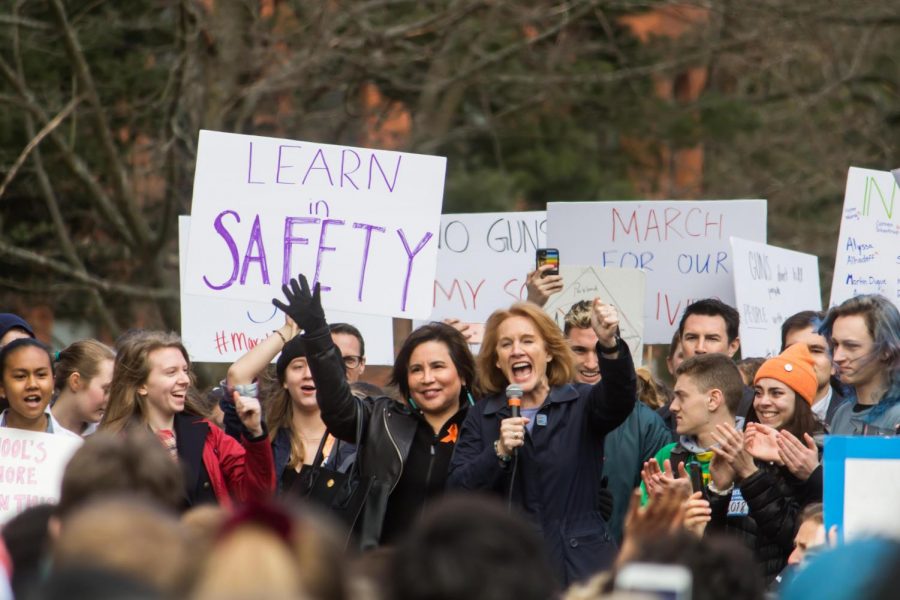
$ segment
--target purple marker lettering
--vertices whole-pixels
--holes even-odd
[[[249,156],[248,165],[247,184],[262,184],[262,181],[253,181],[252,178],[253,149],[253,144],[251,141],[249,144]]]
[[[296,224],[316,224],[320,222],[320,219],[316,217],[286,217],[284,229],[284,248],[283,271],[282,281],[284,285],[288,284],[292,276],[291,262],[292,248],[293,245],[306,245],[309,243],[308,238],[294,237],[293,232],[293,226]]]
[[[402,229],[398,229],[397,233],[401,240],[408,256],[408,266],[402,294],[401,311],[406,311],[408,288],[411,276],[412,266],[414,258],[434,235],[430,232],[427,232],[420,242],[419,242],[414,251],[410,251],[409,245]]]
[[[268,271],[265,251],[262,239],[259,214],[257,215],[253,224],[250,237],[243,261],[240,279],[240,284],[245,285],[249,266],[251,262],[259,263],[262,277],[262,282],[267,285],[270,283]],[[251,254],[254,244],[258,250],[258,254],[255,255]]]
[[[312,170],[324,170],[328,177],[330,186],[333,186],[333,180],[322,149],[320,147],[316,152],[303,178],[302,183],[305,185],[307,178]],[[322,162],[323,166],[317,167],[315,166],[320,157]]]
[[[343,225],[346,221],[335,219],[324,219],[322,222],[316,261],[316,267],[312,285],[314,288],[316,283],[318,281],[324,252],[334,252],[336,247],[324,246],[328,225]],[[321,291],[330,291],[332,287],[324,285],[320,286]]]
[[[346,178],[354,188],[358,190],[359,188],[355,182],[350,177],[350,175],[358,170],[361,165],[361,160],[358,154],[353,149],[343,149],[341,157],[341,166],[340,187],[344,187],[344,179]],[[356,166],[350,171],[345,171],[345,157],[348,152],[356,158]]]
[[[222,236],[230,252],[233,266],[232,272],[228,279],[222,285],[216,285],[210,282],[204,274],[203,279],[204,283],[210,288],[214,290],[221,290],[230,287],[236,279],[238,274],[238,250],[233,238],[227,230],[222,222],[224,215],[232,215],[239,224],[240,218],[236,211],[227,210],[220,213],[216,218],[214,222],[214,227],[217,233]]]
[[[372,190],[372,184],[373,166],[377,165],[378,169],[381,173],[382,177],[390,192],[393,192],[398,176],[400,164],[402,157],[401,153],[397,155],[397,162],[392,182],[388,182],[387,177],[374,152],[370,157],[369,165],[368,184],[368,189]]]
[[[279,145],[278,149],[278,153],[276,173],[276,183],[281,184],[287,184],[294,185],[296,182],[281,181],[280,176],[282,169],[286,169],[293,168],[293,165],[282,165],[282,154],[284,148],[291,148],[300,149],[302,146],[283,145]]]
[[[381,233],[385,233],[385,228],[374,225],[356,222],[352,225],[354,229],[366,229],[366,234],[363,251],[362,261],[358,291],[358,301],[362,301],[363,290],[371,239],[372,231],[376,230]]]

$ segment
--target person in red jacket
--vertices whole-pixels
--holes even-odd
[[[114,367],[108,407],[100,429],[117,432],[136,427],[145,427],[153,431],[175,459],[183,464],[185,475],[185,506],[192,506],[204,503],[217,503],[230,507],[233,501],[264,500],[275,490],[274,462],[258,399],[234,395],[235,406],[243,427],[240,443],[204,418],[187,395],[192,381],[188,354],[177,334],[154,331],[142,331],[132,335],[119,347]]]

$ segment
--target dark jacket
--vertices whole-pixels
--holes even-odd
[[[374,476],[375,480],[356,528],[362,549],[377,547],[381,540],[385,516],[392,493],[402,475],[421,420],[408,406],[386,397],[360,400],[351,393],[340,353],[333,343],[330,333],[326,330],[324,334],[305,339],[307,346],[307,358],[317,389],[317,396],[322,418],[331,433],[341,440],[355,441],[357,414],[363,417],[361,449],[356,455],[362,477]],[[411,506],[408,510],[418,512],[422,506]]]
[[[271,443],[278,494],[282,492],[282,475],[287,467],[290,460],[291,448],[290,429],[282,427],[276,433]],[[323,464],[340,472],[346,472],[352,464],[355,457],[355,446],[351,443],[341,442],[333,444],[331,452]],[[236,440],[240,441],[243,427],[235,408],[234,403],[221,398],[219,405],[223,413],[223,419],[225,432]]]
[[[449,486],[467,490],[485,490],[506,499],[512,482],[511,502],[522,509],[535,523],[547,545],[547,550],[560,583],[565,587],[609,566],[616,555],[616,546],[609,529],[598,509],[602,475],[603,446],[605,435],[621,424],[633,409],[636,397],[636,375],[627,345],[619,341],[619,358],[612,360],[604,358],[599,362],[603,380],[595,385],[571,384],[553,387],[535,417],[532,432],[527,435],[515,461],[503,463],[496,456],[493,443],[498,439],[501,420],[511,416],[504,394],[491,396],[471,408],[465,421],[451,462]]]
[[[783,466],[757,462],[758,471],[744,480],[736,487],[746,503],[749,513],[745,516],[729,516],[730,505],[735,498],[734,493],[724,496],[708,492],[712,513],[708,531],[719,530],[738,535],[753,552],[769,583],[783,570],[794,545],[794,538],[798,526],[797,519],[805,504],[822,501],[821,466],[804,482],[797,479]]]
[[[220,429],[201,417],[181,413],[175,415],[174,426],[177,443],[177,452],[184,471],[185,485],[185,505],[190,507],[205,503],[217,503],[230,508],[232,501],[243,502],[250,500],[265,501],[275,489],[275,476],[271,449],[268,443],[266,430],[259,438],[249,439],[245,433],[240,434],[240,442],[227,435]]]
[[[622,539],[624,520],[633,490],[641,485],[641,470],[644,462],[655,456],[662,447],[670,443],[671,433],[659,415],[653,409],[638,401],[625,421],[606,436],[604,448],[603,476],[609,480],[607,486],[613,497],[613,510],[609,523],[610,528],[617,543]]]

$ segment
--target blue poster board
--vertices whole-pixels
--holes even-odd
[[[870,515],[873,527],[877,525],[883,532],[897,531],[900,518],[900,497],[893,500],[894,511],[886,515],[883,511],[875,509],[876,505],[885,504],[888,495],[894,495],[899,488],[898,479],[900,475],[900,437],[877,437],[827,436],[825,440],[824,455],[824,518],[826,531],[830,531],[831,526],[837,525],[840,539],[843,540],[847,516],[854,506],[848,506],[846,484],[848,476],[848,459],[885,460],[883,478],[873,477],[865,479],[866,483],[871,483],[871,488],[850,490],[856,494],[867,494],[874,506]],[[861,515],[858,510],[854,515],[854,523],[865,519],[866,515]],[[849,469],[857,468],[851,461]]]

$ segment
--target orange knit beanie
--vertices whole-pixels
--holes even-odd
[[[783,351],[780,355],[766,360],[756,373],[754,380],[754,385],[762,378],[771,378],[781,382],[788,386],[811,405],[814,400],[817,389],[817,380],[814,368],[814,361],[806,344],[796,343]]]

